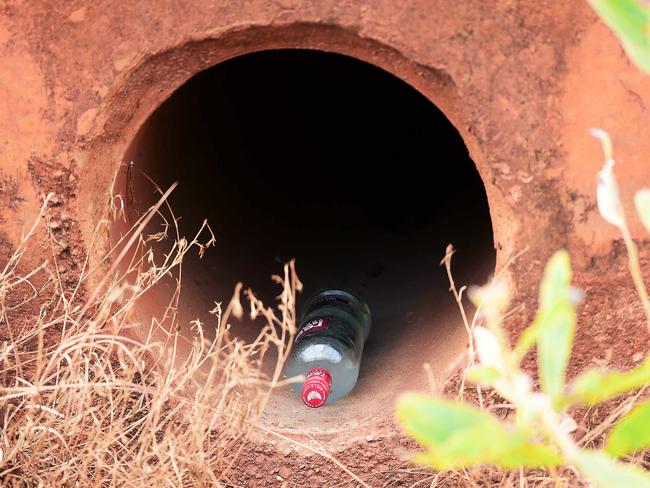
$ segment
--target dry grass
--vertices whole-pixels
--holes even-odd
[[[178,345],[180,340],[175,313],[179,293],[175,294],[163,317],[148,324],[148,339],[164,336],[164,340],[138,340],[132,329],[147,330],[147,324],[135,324],[132,312],[139,298],[165,277],[175,277],[179,291],[182,262],[189,251],[202,254],[215,240],[206,222],[191,241],[179,236],[175,218],[166,218],[161,232],[148,236],[143,233],[151,218],[160,212],[171,189],[135,223],[131,232],[108,253],[104,261],[91,268],[86,260],[77,286],[69,290],[61,281],[57,259],[42,263],[29,273],[20,272],[26,251],[37,232],[41,217],[47,218],[49,197],[44,202],[39,219],[7,262],[0,276],[0,328],[8,339],[0,347],[2,386],[0,393],[0,479],[3,486],[228,486],[229,474],[273,388],[281,384],[281,370],[295,326],[295,295],[300,286],[292,262],[284,267],[284,277],[275,277],[281,289],[277,308],[266,307],[251,291],[245,292],[252,311],[261,323],[259,336],[251,343],[244,343],[229,333],[230,318],[242,313],[239,285],[232,300],[223,308],[218,303],[211,312],[213,323],[194,322],[189,355],[180,355]],[[274,348],[277,352],[277,364],[270,375],[261,371],[264,356]],[[121,199],[112,198],[106,217],[123,218]],[[157,256],[150,244],[171,241],[170,250]]]
[[[244,343],[229,333],[229,320],[243,313],[240,284],[227,305],[215,304],[212,323],[194,322],[189,354],[179,354],[181,339],[176,322],[183,258],[192,251],[201,255],[216,241],[206,222],[189,241],[180,236],[173,213],[165,201],[172,188],[160,194],[160,201],[134,223],[132,230],[98,263],[84,262],[77,285],[71,289],[63,285],[56,256],[26,272],[22,263],[42,219],[47,220],[48,196],[38,218],[0,273],[0,329],[7,338],[0,346],[2,388],[0,392],[0,480],[3,486],[230,486],[229,475],[270,396],[272,389],[283,384],[281,373],[296,326],[295,297],[301,287],[292,262],[284,267],[284,275],[275,277],[281,290],[276,308],[267,307],[248,289],[245,294],[252,315],[260,321],[260,335],[251,343]],[[403,476],[420,476],[414,486],[447,487],[505,487],[582,486],[571,467],[552,473],[541,470],[505,470],[484,466],[465,470],[437,473],[423,468],[397,469],[384,486],[399,486]],[[163,279],[177,278],[177,289],[164,313],[149,324],[137,324],[133,312],[140,297]],[[487,392],[465,383],[462,372],[454,378],[456,397],[474,402],[492,412],[504,415],[513,408]],[[578,423],[589,426],[579,444],[597,446],[607,431],[637,400],[638,394],[618,404],[604,420],[590,426],[588,411]],[[443,260],[470,339],[469,363],[475,362],[471,333],[477,318],[468,319],[462,306],[463,288],[457,290],[451,276],[451,249]],[[125,218],[121,197],[115,196],[108,207],[106,219],[97,228],[96,235],[104,229],[109,219]],[[312,450],[337,466],[348,480],[368,486],[330,453]],[[266,375],[262,369],[263,360],[272,349],[278,354],[274,369]],[[145,229],[155,215],[163,221],[161,231],[147,236]],[[155,253],[153,244],[169,243],[165,253]],[[149,334],[133,334],[134,327]],[[48,235],[54,247],[54,235]]]

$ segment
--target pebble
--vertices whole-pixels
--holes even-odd
[[[58,195],[54,195],[50,198],[49,202],[50,206],[57,206],[61,204],[62,203],[62,199]]]
[[[278,475],[284,479],[288,478],[290,476],[291,472],[290,468],[286,466],[282,466],[279,470]]]

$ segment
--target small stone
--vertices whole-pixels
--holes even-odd
[[[93,127],[96,117],[99,112],[97,108],[92,108],[87,110],[82,114],[79,117],[77,121],[77,136],[84,136],[88,134]]]
[[[365,438],[366,441],[369,442],[373,442],[375,440],[374,436],[370,435],[367,435]]]
[[[87,7],[83,7],[78,9],[74,11],[68,16],[68,20],[74,23],[78,23],[83,21],[85,19]]]
[[[638,362],[642,360],[644,356],[642,352],[637,352],[632,356],[632,360],[635,362]]]
[[[61,204],[62,202],[62,198],[61,200],[60,196],[55,194],[50,198],[49,203],[50,206],[57,206]]]
[[[54,230],[61,228],[61,222],[55,220],[51,220],[49,224],[49,227]]]
[[[281,450],[282,454],[286,457],[287,456],[291,453],[291,449],[288,447],[286,447]]]
[[[290,476],[291,472],[290,468],[286,466],[282,466],[279,470],[278,474],[284,479],[288,478]]]

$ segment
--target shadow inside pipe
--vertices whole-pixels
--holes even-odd
[[[229,300],[236,282],[243,281],[270,305],[280,290],[269,277],[282,272],[282,264],[294,257],[305,288],[299,304],[318,288],[343,285],[358,290],[368,301],[373,314],[373,328],[365,349],[358,385],[351,396],[330,407],[308,412],[287,390],[274,396],[275,411],[291,412],[287,418],[272,414],[268,421],[279,427],[337,424],[336,415],[360,421],[389,406],[397,392],[409,386],[422,385],[425,360],[441,371],[465,348],[466,336],[443,268],[438,265],[449,242],[457,248],[454,273],[458,285],[484,282],[494,269],[495,255],[489,211],[484,187],[459,133],[435,106],[405,82],[378,68],[342,55],[307,50],[279,50],[251,54],[230,60],[196,75],[162,104],[141,128],[124,158],[135,164],[128,183],[133,194],[129,213],[138,216],[158,199],[149,178],[164,188],[176,180],[180,184],[168,202],[179,219],[181,234],[192,235],[206,217],[216,235],[216,246],[201,259],[192,253],[184,263],[182,288],[178,311],[181,328],[198,316],[207,325],[215,320],[206,313],[216,302]],[[151,313],[165,302],[175,283],[169,282],[148,293],[144,313]],[[236,333],[247,340],[257,335],[258,327],[246,321],[236,324]]]

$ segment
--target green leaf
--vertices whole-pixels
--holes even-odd
[[[528,441],[524,435],[518,433],[511,436],[510,441],[498,459],[493,463],[505,468],[510,468],[525,467],[536,468],[554,466],[558,466],[562,464],[562,460],[559,454],[549,446]]]
[[[471,382],[477,384],[484,386],[491,386],[494,384],[495,380],[499,379],[502,375],[496,368],[488,366],[476,366],[469,369],[466,374],[467,379]]]
[[[650,446],[650,401],[646,401],[638,405],[627,415],[619,421],[613,429],[608,439],[606,450],[610,455],[617,457],[632,453]]]
[[[650,74],[650,6],[644,5],[638,0],[589,0],[590,4],[607,25],[614,31],[619,38],[629,57],[643,70]]]
[[[650,478],[646,472],[635,466],[618,462],[608,456],[604,453],[598,451],[580,450],[572,457],[571,461],[588,480],[594,485],[601,488],[650,488]]]
[[[592,369],[582,373],[575,379],[569,388],[565,404],[578,404],[590,406],[602,402],[638,388],[646,384],[650,383],[650,355],[642,365],[630,371],[620,371],[612,370]]]
[[[517,365],[520,364],[525,355],[530,351],[535,344],[538,338],[539,328],[539,313],[538,315],[530,326],[525,329],[520,336],[513,350],[513,357]]]
[[[428,449],[426,452],[415,455],[413,460],[418,463],[432,466],[440,470],[452,469],[480,463],[497,464],[506,467],[524,466],[531,467],[552,466],[559,465],[561,460],[556,452],[547,446],[530,442],[524,432],[512,430],[489,414],[469,405],[436,398],[420,393],[408,393],[399,400],[396,409],[397,416],[405,431]]]
[[[569,360],[575,329],[576,315],[574,306],[571,300],[571,269],[569,256],[566,251],[557,251],[547,264],[543,280],[540,287],[540,309],[535,320],[537,329],[538,351],[538,364],[542,389],[550,397],[553,404],[557,406],[565,386],[565,371]]]

